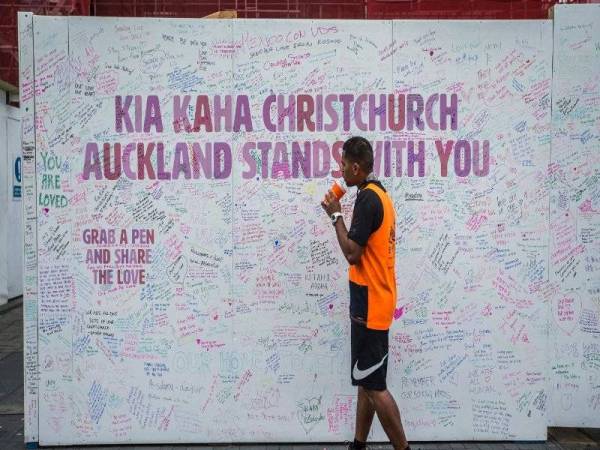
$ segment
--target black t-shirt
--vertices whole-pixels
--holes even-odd
[[[378,195],[370,189],[363,188],[359,191],[355,202],[350,230],[348,232],[348,237],[361,246],[365,247],[370,236],[374,232],[380,227],[383,221],[383,205]],[[383,190],[385,190],[379,181],[370,181],[367,183],[375,183]]]

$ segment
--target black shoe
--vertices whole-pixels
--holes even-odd
[[[368,450],[368,448],[365,443],[359,443],[355,440],[356,441],[347,441],[343,444],[347,445],[347,450]]]

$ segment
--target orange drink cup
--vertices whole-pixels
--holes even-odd
[[[334,180],[330,189],[337,199],[339,200],[345,195],[346,191],[341,185]]]

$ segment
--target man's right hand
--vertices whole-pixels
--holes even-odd
[[[320,203],[322,207],[329,217],[335,212],[341,212],[341,205],[339,201],[330,189],[325,196],[324,200]]]

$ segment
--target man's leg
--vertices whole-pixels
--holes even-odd
[[[395,450],[404,450],[409,446],[405,435],[401,421],[400,413],[394,398],[388,390],[381,391],[371,390],[365,390],[365,392],[371,400],[383,428],[391,442]]]
[[[355,439],[362,442],[366,442],[372,423],[375,411],[372,401],[367,394],[365,390],[362,386],[358,386],[358,394],[356,416]]]

